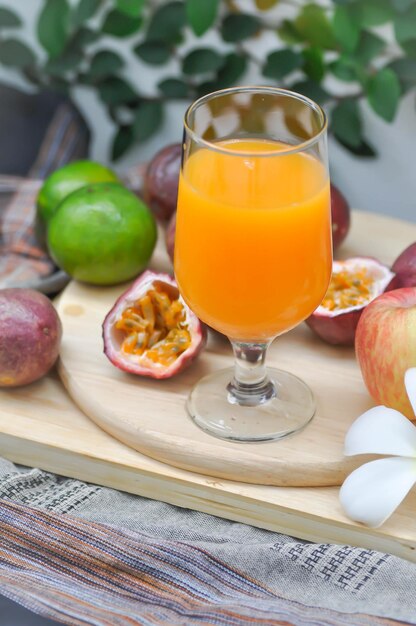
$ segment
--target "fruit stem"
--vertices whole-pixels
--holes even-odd
[[[227,387],[228,395],[228,401],[233,404],[238,404],[242,406],[256,406],[264,403],[276,396],[276,389],[274,383],[269,379],[265,364],[267,349],[271,342],[261,343],[248,343],[230,340],[233,348],[235,359],[234,377]]]

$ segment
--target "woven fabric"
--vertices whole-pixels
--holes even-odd
[[[255,579],[229,566],[208,551],[186,543],[159,539],[157,543],[144,535],[80,520],[70,516],[64,517],[3,501],[0,505],[0,529],[2,538],[0,545],[0,584],[4,593],[35,611],[68,624],[96,624],[112,626],[120,624],[168,624],[172,625],[201,624],[288,624],[345,625],[394,624],[392,620],[371,617],[355,612],[349,613],[307,606],[301,602],[287,600]]]
[[[62,477],[36,469],[19,468],[0,458],[0,592],[38,614],[69,625],[86,624],[100,626],[141,624],[145,625],[228,624],[238,626],[254,623],[296,625],[381,625],[416,622],[416,566],[393,556],[350,546],[308,543],[286,536],[152,500]]]
[[[57,104],[52,103],[53,114],[44,129],[44,134],[37,146],[29,146],[34,155],[34,160],[27,173],[27,178],[0,173],[0,288],[26,286],[36,284],[42,279],[49,277],[56,271],[56,267],[45,251],[39,245],[36,239],[34,228],[36,213],[36,199],[43,179],[56,169],[71,161],[86,157],[88,150],[89,134],[84,122],[75,108],[71,103],[59,100]],[[32,100],[35,96],[13,93],[13,97],[20,103]],[[10,133],[19,131],[17,119]],[[26,119],[21,119],[22,125]]]
[[[0,194],[7,194],[7,200],[3,199],[3,208],[0,214],[0,230],[1,234],[0,253],[0,288],[16,287],[34,283],[40,279],[51,275],[56,269],[54,264],[46,252],[37,243],[34,231],[34,224],[36,212],[36,197],[42,181],[27,179],[14,179],[0,176]]]

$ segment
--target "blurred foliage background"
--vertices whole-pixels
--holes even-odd
[[[69,95],[76,86],[83,85],[97,93],[113,122],[112,159],[118,159],[136,143],[144,142],[157,132],[162,123],[165,103],[174,100],[191,101],[202,94],[232,85],[245,83],[252,67],[264,78],[262,82],[294,89],[318,101],[329,112],[331,133],[343,146],[356,155],[369,157],[376,155],[363,123],[360,102],[365,99],[376,114],[389,123],[393,120],[402,96],[416,87],[416,0],[324,0],[317,2],[294,0],[43,0],[34,28],[39,46],[35,48],[27,43],[19,32],[23,18],[8,6],[0,6],[0,63],[23,74],[25,78],[40,89],[54,89]],[[132,74],[127,55],[108,44],[112,40],[128,42],[128,52],[150,67],[166,68],[166,75],[158,82],[156,92],[149,93],[139,74]],[[275,39],[272,50],[263,55],[258,43],[265,34]]]

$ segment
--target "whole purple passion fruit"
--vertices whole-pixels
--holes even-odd
[[[60,320],[52,304],[48,298],[39,292],[29,289],[18,288],[0,289],[0,387],[13,387],[28,384],[39,379],[47,373],[56,361],[59,352],[62,329]]]
[[[113,364],[120,369],[133,374],[159,379],[170,378],[190,365],[205,345],[206,337],[206,329],[181,298],[175,281],[170,275],[145,271],[118,299],[103,322],[104,353]]]
[[[166,249],[171,260],[173,263],[174,257],[175,236],[176,230],[176,211],[172,216],[167,227],[165,235],[165,239]]]
[[[173,144],[167,146],[157,153],[149,163],[144,178],[143,194],[145,201],[151,209],[157,219],[164,221],[168,221],[176,210],[182,149],[182,144]]]
[[[393,263],[392,270],[397,276],[398,287],[416,287],[416,242],[405,249]]]
[[[386,266],[374,258],[366,257],[354,257],[343,261],[334,261],[332,278],[326,294],[321,304],[306,321],[310,328],[322,339],[330,344],[348,346],[354,345],[355,333],[359,319],[365,307],[378,296],[384,292],[395,287],[395,274]]]
[[[335,251],[345,239],[349,231],[351,219],[350,214],[350,208],[346,199],[336,186],[335,187],[332,183],[330,187],[331,201],[332,231],[333,249]]]

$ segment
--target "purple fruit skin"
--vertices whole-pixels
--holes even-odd
[[[166,248],[169,256],[173,264],[174,258],[175,235],[176,231],[176,211],[172,216],[171,220],[170,220],[166,231],[165,238]]]
[[[310,317],[305,320],[306,324],[323,340],[329,344],[340,346],[354,346],[356,330],[358,325],[359,320],[364,310],[366,305],[361,308],[333,315],[314,312]],[[382,293],[396,289],[398,286],[397,276],[394,276],[388,284]]]
[[[355,333],[358,323],[364,308],[334,316],[320,315],[315,313],[305,320],[308,326],[322,339],[326,342],[332,345],[347,346],[354,346]]]
[[[145,175],[144,184],[144,199],[154,213],[155,217],[163,221],[169,220],[172,215],[176,210],[182,151],[182,144],[173,144],[167,146],[157,153],[150,162]]]
[[[0,290],[0,387],[13,387],[31,383],[45,375],[53,365],[58,357],[62,332],[61,322],[53,306],[47,297],[40,293],[30,289],[14,288]]]
[[[416,242],[412,244],[401,253],[392,266],[392,271],[396,273],[399,288],[404,287],[416,287]]]

